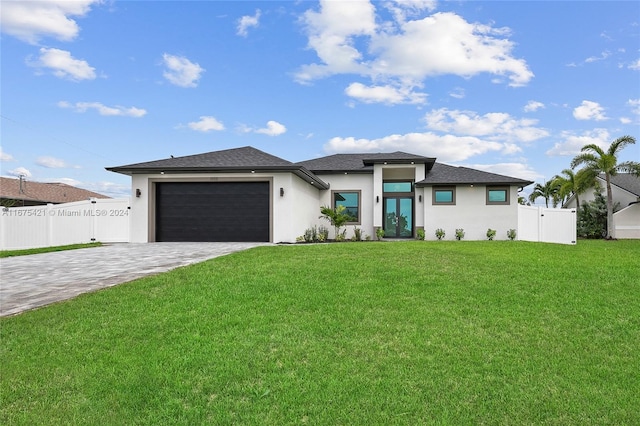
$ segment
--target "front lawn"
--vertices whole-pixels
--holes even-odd
[[[0,321],[1,424],[286,424],[343,425],[489,424],[640,425],[640,241],[581,241],[575,246],[503,241],[467,242],[448,241],[416,242],[399,243],[381,242],[259,247],[90,294]]]

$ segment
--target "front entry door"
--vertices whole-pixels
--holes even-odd
[[[413,237],[413,198],[403,197],[394,197],[392,198],[385,198],[384,205],[384,229],[386,238],[409,238]]]

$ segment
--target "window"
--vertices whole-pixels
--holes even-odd
[[[360,205],[361,191],[332,191],[333,203],[333,207],[336,208],[341,205],[346,208],[346,213],[350,215],[351,219],[347,224],[360,224]]]
[[[400,181],[396,182],[383,182],[383,192],[388,193],[408,193],[413,192],[413,182],[409,181]]]
[[[509,187],[494,187],[488,186],[486,194],[486,205],[506,205],[510,204],[509,201]]]
[[[456,200],[455,187],[434,187],[432,191],[432,205],[456,205]]]

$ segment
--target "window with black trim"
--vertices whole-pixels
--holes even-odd
[[[510,204],[509,195],[509,187],[501,186],[488,186],[486,190],[486,205],[506,205]]]
[[[360,209],[361,191],[332,191],[333,207],[336,208],[339,206],[344,206],[346,209],[346,213],[350,215],[351,219],[346,223],[351,224],[360,224]]]
[[[432,191],[432,205],[456,205],[456,192],[455,187],[434,187]]]

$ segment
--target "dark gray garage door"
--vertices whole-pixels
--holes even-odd
[[[156,183],[156,241],[189,242],[269,242],[269,182],[181,182],[179,183]]]

